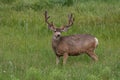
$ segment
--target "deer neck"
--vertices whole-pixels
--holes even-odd
[[[54,46],[58,46],[59,43],[61,39],[61,37],[57,38],[56,39],[53,35],[52,42],[53,47]]]
[[[57,42],[59,42],[61,38],[61,37],[56,38],[54,35],[52,39],[53,40]]]

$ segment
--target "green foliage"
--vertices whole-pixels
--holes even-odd
[[[6,4],[10,4],[16,1],[17,0],[0,0],[0,2]]]
[[[74,1],[75,0],[50,0],[52,3],[57,4],[63,6],[69,6],[73,5]]]
[[[120,28],[119,30],[120,24],[120,1],[118,0],[97,0],[99,1],[93,0],[57,0],[0,0],[0,80],[56,80],[119,80],[120,78],[119,73],[120,75],[120,64],[119,60],[120,58],[119,54],[120,52],[119,48],[120,40],[119,35],[120,37]],[[66,24],[68,20],[67,16],[69,13],[73,13],[75,18],[75,21],[72,27],[65,33],[62,35],[80,34],[84,33],[91,34],[97,37],[99,41],[99,45],[97,49],[96,48],[96,53],[99,57],[99,61],[95,63],[86,55],[81,55],[77,57],[69,57],[66,65],[64,66],[60,64],[57,67],[55,64],[55,56],[52,50],[51,45],[52,31],[48,30],[47,26],[44,21],[44,16],[43,14],[45,10],[47,10],[49,15],[51,16],[49,21],[53,21],[56,26],[59,27],[62,25]]]
[[[49,1],[45,0],[39,0],[31,2],[27,1],[16,1],[12,7],[12,9],[19,11],[27,10],[28,9],[32,9],[36,11],[46,8],[52,8],[52,5]]]

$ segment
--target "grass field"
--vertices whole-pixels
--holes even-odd
[[[120,0],[62,0],[7,0],[0,0],[0,80],[120,80]],[[61,57],[61,62],[57,67],[55,64],[55,55],[52,49],[51,44],[52,32],[48,30],[47,26],[44,21],[44,16],[43,14],[46,9],[51,17],[49,21],[53,21],[58,27],[67,23],[67,16],[69,13],[73,13],[75,18],[75,21],[73,26],[65,33],[62,34],[64,35],[79,34],[87,33],[91,34],[95,36],[99,39],[99,45],[96,50],[96,54],[97,54],[99,58],[99,62],[94,62],[91,58],[86,55],[82,55],[75,57],[69,57],[66,65],[62,66],[62,59]]]

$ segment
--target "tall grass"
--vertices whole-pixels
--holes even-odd
[[[0,56],[0,80],[48,80],[46,79],[53,80],[119,80],[120,78],[119,73],[120,75],[120,64],[119,60],[120,58],[119,54],[120,52],[119,48],[120,40],[119,35],[120,37],[120,1],[118,0],[97,0],[99,1],[93,0],[71,0],[71,2],[67,1],[69,0],[64,0],[67,2],[59,2],[62,0],[0,0]],[[51,45],[52,32],[48,30],[47,26],[44,21],[44,16],[43,14],[46,9],[51,17],[49,21],[53,21],[56,26],[59,27],[67,23],[67,16],[70,12],[74,14],[75,20],[74,25],[65,33],[62,34],[64,35],[79,34],[86,33],[91,34],[95,36],[99,39],[99,45],[97,49],[96,48],[96,53],[99,57],[99,61],[95,63],[86,55],[81,55],[77,57],[69,57],[66,65],[64,66],[63,67],[61,62],[57,67],[55,64],[55,56],[52,50]]]

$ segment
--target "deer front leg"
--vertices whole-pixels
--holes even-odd
[[[68,57],[68,53],[64,53],[63,58],[63,64],[67,64],[66,63]]]
[[[57,66],[60,60],[60,57],[56,55],[56,64]]]

